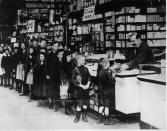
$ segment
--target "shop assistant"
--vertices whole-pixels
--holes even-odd
[[[119,70],[123,71],[129,69],[129,70],[133,69],[139,65],[140,64],[145,64],[153,62],[153,54],[150,47],[147,45],[146,41],[141,40],[141,37],[139,33],[134,33],[130,35],[130,41],[134,43],[135,44],[137,48],[136,51],[136,55],[133,59],[126,63],[121,65],[121,69]]]

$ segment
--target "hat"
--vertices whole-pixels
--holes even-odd
[[[9,48],[8,47],[4,47],[4,51],[9,50]]]

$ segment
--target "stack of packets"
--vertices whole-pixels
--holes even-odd
[[[120,63],[115,63],[114,65],[109,68],[115,73],[120,73],[121,65]]]

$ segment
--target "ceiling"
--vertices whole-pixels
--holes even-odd
[[[17,16],[17,9],[19,9],[23,7],[24,5],[24,0],[0,0],[0,27],[4,26],[13,25],[15,24]]]

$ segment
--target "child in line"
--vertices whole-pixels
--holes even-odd
[[[32,47],[31,46],[28,50],[28,54],[26,60],[26,65],[25,63],[26,67],[25,72],[26,82],[27,86],[28,84],[29,90],[29,101],[30,103],[33,95],[33,69],[36,61],[35,57],[36,59],[36,54],[34,52],[34,48]]]
[[[38,100],[38,106],[44,106],[45,104],[45,102],[48,98],[48,90],[47,86],[46,73],[46,66],[45,53],[41,52],[40,53],[39,58],[40,60],[38,64],[36,65],[35,66],[33,70],[34,86],[34,96],[38,98],[39,102]]]
[[[115,82],[115,78],[116,72],[115,74],[114,68],[110,68],[109,59],[107,58],[102,58],[100,61],[98,68],[97,74],[99,81],[99,87],[100,87],[99,91],[100,97],[100,103],[99,114],[100,114],[98,118],[97,123],[99,124],[104,122],[104,125],[111,125],[115,124],[115,121],[113,120],[110,121],[110,114],[113,114],[112,110],[114,109],[114,104]],[[109,108],[112,111],[110,112],[109,113]]]
[[[72,77],[73,69],[74,69],[76,65],[72,59],[72,53],[69,51],[65,51],[63,55],[63,69],[65,78],[65,82],[67,82],[69,86],[67,91],[68,95],[68,99],[65,102],[65,114],[70,115],[74,113],[72,106],[73,107],[75,102],[75,100],[74,102],[75,94],[75,89],[72,81]]]
[[[85,56],[81,55],[78,55],[77,58],[77,66],[73,71],[72,79],[74,84],[75,85],[77,89],[76,88],[77,92],[77,103],[76,116],[74,120],[75,123],[79,122],[81,114],[82,112],[82,118],[84,122],[88,122],[87,115],[87,110],[89,99],[89,92],[90,78],[90,74],[88,69],[84,66],[85,62]]]

